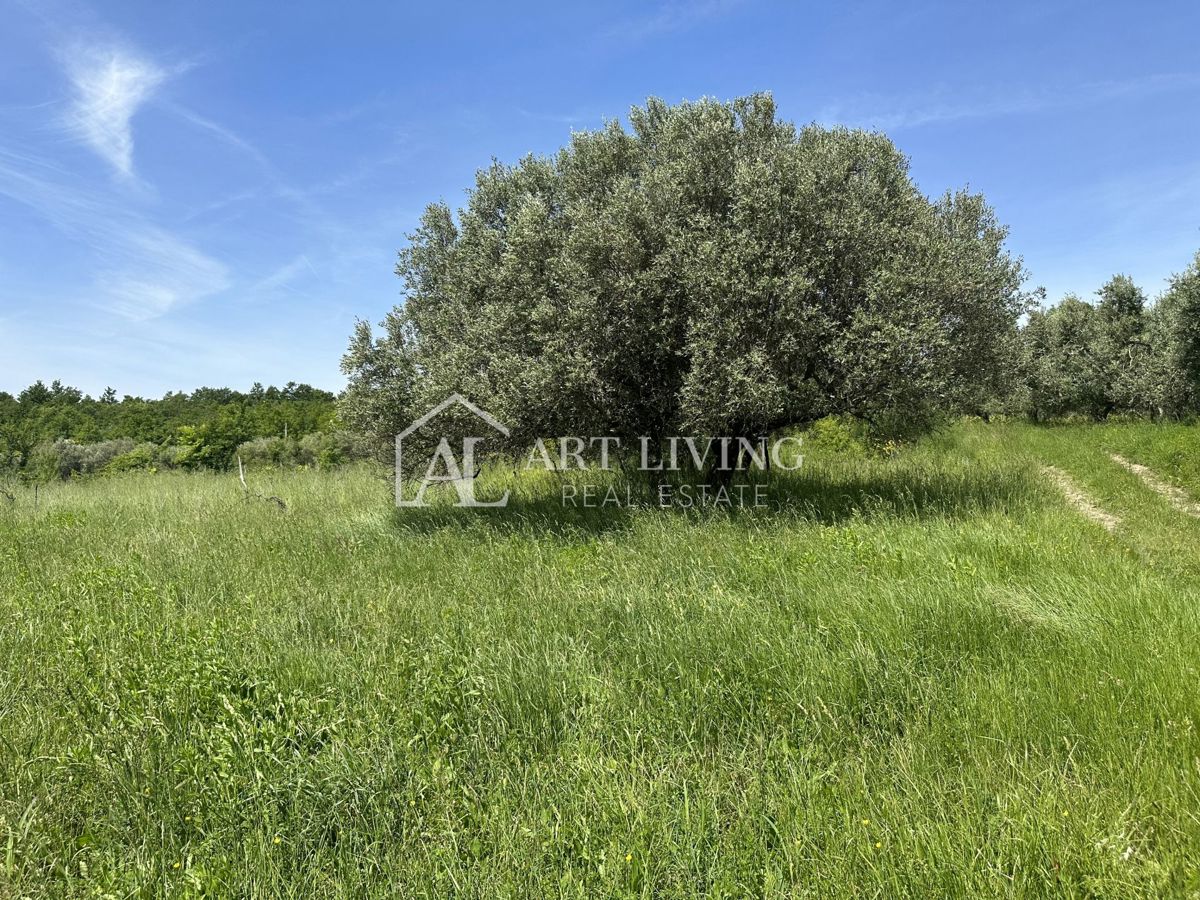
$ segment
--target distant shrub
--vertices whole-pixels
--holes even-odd
[[[1075,411],[1071,411],[1060,417],[1057,421],[1059,424],[1071,426],[1079,426],[1088,425],[1096,420],[1090,415],[1082,412]]]
[[[239,409],[225,408],[216,418],[197,426],[182,426],[178,429],[176,441],[183,451],[177,457],[179,465],[188,468],[225,469],[232,465],[239,446],[251,437],[251,425]]]
[[[169,469],[182,468],[184,458],[186,454],[186,448],[175,445],[168,445],[159,447],[156,455],[156,459],[159,467]]]
[[[1153,423],[1154,419],[1149,413],[1140,411],[1129,411],[1127,410],[1114,413],[1108,416],[1106,421],[1112,424],[1120,424],[1135,425]]]
[[[369,454],[368,447],[363,439],[347,431],[313,433],[306,435],[300,441],[300,463],[320,469],[326,469],[355,460],[366,458]]]
[[[300,466],[327,469],[367,456],[367,449],[362,439],[346,431],[316,432],[302,436],[299,440],[277,436],[257,438],[240,444],[235,452],[247,466],[272,466],[279,467]]]
[[[122,472],[144,470],[155,471],[161,468],[168,468],[172,467],[164,458],[164,449],[152,443],[137,444],[132,450],[114,457],[103,468],[103,474],[118,474]]]
[[[36,477],[42,480],[67,479],[76,475],[86,475],[100,471],[115,458],[133,450],[136,445],[131,439],[123,438],[91,444],[81,444],[68,440],[59,440],[52,443],[39,445],[32,454],[31,465]]]
[[[272,466],[283,467],[297,465],[299,456],[299,443],[293,439],[274,436],[257,438],[241,443],[236,449],[236,454],[247,466]]]
[[[71,472],[69,464],[64,462],[58,448],[53,444],[42,444],[35,447],[30,455],[25,471],[26,476],[39,481],[49,481],[58,478],[70,477]]]
[[[45,481],[102,473],[108,475],[131,471],[155,471],[180,468],[220,467],[219,460],[227,454],[231,460],[239,456],[246,465],[284,467],[303,466],[326,469],[368,456],[363,441],[348,432],[309,433],[300,439],[273,436],[244,441],[214,455],[204,452],[212,447],[201,439],[185,440],[182,444],[163,446],[148,442],[137,443],[127,438],[87,444],[64,439],[34,447],[24,477]],[[183,428],[184,437],[196,438],[195,429]]]

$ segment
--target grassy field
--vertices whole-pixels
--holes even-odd
[[[1118,452],[1200,497],[1200,435],[1194,427],[1042,427],[964,424],[886,459],[811,451],[804,469],[771,485],[780,508],[731,514],[647,510],[561,511],[552,484],[527,485],[509,511],[394,510],[387,478],[371,471],[252,473],[252,487],[287,500],[288,510],[242,497],[234,476],[165,474],[67,483],[0,503],[0,896],[595,897],[1200,896],[1200,525],[1108,456]],[[1082,517],[1041,471],[1055,465],[1121,523],[1112,532]]]

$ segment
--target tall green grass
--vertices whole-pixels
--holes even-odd
[[[175,474],[78,481],[0,503],[0,896],[715,896],[1185,896],[1200,889],[1200,759],[1195,543],[1197,527],[1104,460],[1109,431],[964,426],[886,458],[815,451],[798,474],[772,478],[772,509],[722,512],[562,508],[554,479],[520,482],[510,510],[394,510],[387,476],[367,469],[252,474],[254,490],[286,499],[288,510],[243,497],[233,477]],[[1037,474],[1042,461],[1065,467],[1127,519],[1113,535],[1081,519]]]

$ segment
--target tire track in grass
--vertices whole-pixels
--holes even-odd
[[[1145,485],[1165,498],[1177,509],[1193,517],[1200,518],[1200,505],[1193,501],[1184,490],[1163,480],[1151,469],[1143,465],[1131,461],[1118,454],[1112,453],[1109,457],[1116,463],[1139,477]]]
[[[1120,518],[1104,510],[1066,473],[1056,467],[1047,465],[1042,467],[1042,471],[1055,485],[1072,506],[1083,516],[1112,532],[1122,523]]]

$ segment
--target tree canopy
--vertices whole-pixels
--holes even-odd
[[[1200,402],[1200,254],[1188,268],[1176,276],[1158,301],[1152,305],[1131,278],[1116,274],[1097,293],[1097,303],[1090,304],[1072,295],[1053,307],[1033,311],[1020,333],[1021,359],[1020,389],[1004,405],[1040,420],[1075,414],[1100,419],[1116,414],[1135,414],[1159,418],[1193,416]]]
[[[1028,304],[1022,265],[1004,249],[1005,231],[981,196],[963,191],[931,201],[913,185],[905,158],[884,134],[812,125],[799,129],[777,118],[772,97],[763,93],[724,103],[708,100],[671,106],[657,99],[631,111],[629,130],[614,121],[601,130],[577,132],[557,155],[483,168],[457,216],[443,203],[431,205],[398,258],[406,301],[386,318],[381,336],[360,322],[342,365],[350,380],[340,412],[346,422],[382,440],[454,391],[469,397],[507,423],[517,444],[539,435],[581,434],[652,437],[675,433],[752,435],[842,412],[894,427],[921,427],[941,411],[974,410],[1014,368],[1016,323]]]

